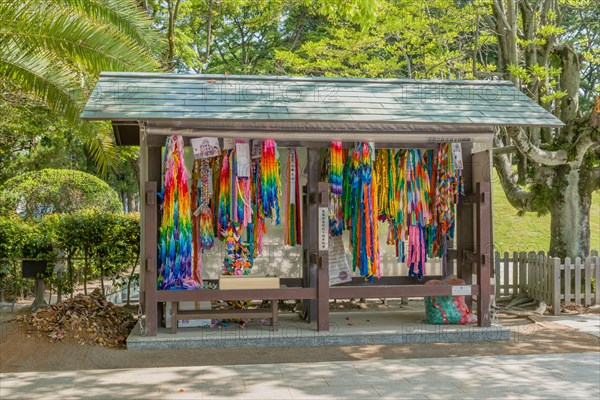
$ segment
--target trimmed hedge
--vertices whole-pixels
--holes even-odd
[[[81,171],[62,169],[44,169],[39,171],[32,171],[7,180],[0,190],[0,209],[9,210],[16,210],[22,215],[28,218],[41,216],[52,213],[71,213],[78,210],[87,209],[95,209],[99,211],[116,213],[123,210],[117,193],[104,181],[90,174]]]

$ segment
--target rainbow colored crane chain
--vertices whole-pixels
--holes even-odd
[[[344,227],[344,213],[342,200],[343,190],[343,175],[344,167],[342,141],[333,141],[330,148],[328,161],[325,166],[328,170],[328,179],[330,186],[329,217],[330,236],[338,236],[342,235]]]
[[[280,168],[279,158],[275,141],[269,139],[263,141],[261,164],[261,205],[265,218],[272,218],[276,226],[280,223],[280,193],[281,189]]]
[[[158,249],[159,256],[158,287],[163,290],[170,289],[186,289],[199,287],[199,282],[194,279],[194,271],[192,271],[192,223],[190,197],[188,185],[188,173],[185,166],[183,154],[184,144],[181,136],[170,136],[166,140],[163,158],[163,166],[164,178],[160,196],[162,201],[160,206],[161,214]]]
[[[350,192],[347,198],[348,202],[344,204],[345,210],[344,214],[350,216],[349,232],[353,258],[353,270],[359,269],[361,274],[369,281],[373,281],[375,276],[381,277],[378,231],[377,188],[377,178],[373,171],[374,149],[366,142],[359,142],[349,156],[348,169],[349,179],[347,183]]]

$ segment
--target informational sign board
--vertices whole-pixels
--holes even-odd
[[[452,288],[452,296],[469,296],[472,294],[470,285],[453,285]]]
[[[263,141],[259,139],[254,139],[253,141],[252,139],[251,152],[251,157],[252,159],[256,159],[261,158],[262,154],[262,143]]]
[[[319,251],[323,251],[328,250],[329,246],[329,214],[328,207],[320,207],[318,212],[319,216]]]
[[[235,140],[236,139],[230,138],[224,138],[223,141],[223,149],[226,150],[230,150],[234,148]]]
[[[248,142],[239,142],[235,144],[236,157],[237,161],[237,169],[238,167],[237,173],[238,177],[246,178],[250,177],[250,150]]]
[[[455,167],[458,169],[463,169],[463,163],[462,150],[461,143],[453,143],[451,144],[452,148],[452,153]]]
[[[330,286],[352,281],[352,277],[349,264],[345,252],[342,236],[334,236],[329,239],[329,282]]]

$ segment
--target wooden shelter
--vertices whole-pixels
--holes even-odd
[[[349,145],[357,141],[369,141],[381,148],[425,148],[437,146],[441,142],[461,142],[464,165],[465,195],[457,209],[457,234],[456,247],[448,250],[449,270],[465,280],[467,285],[458,289],[466,294],[469,307],[473,297],[477,298],[478,326],[490,326],[490,302],[492,294],[492,259],[491,158],[488,151],[471,154],[475,141],[490,142],[496,126],[561,127],[562,123],[515,88],[510,81],[450,81],[391,79],[367,79],[138,73],[102,73],[82,116],[83,120],[106,120],[112,123],[117,143],[121,145],[140,145],[140,176],[142,192],[142,287],[141,300],[145,317],[145,335],[156,335],[158,322],[158,306],[166,302],[211,300],[278,299],[303,299],[311,321],[316,321],[319,331],[329,330],[329,299],[420,296],[447,296],[458,293],[454,287],[439,285],[424,285],[422,281],[396,276],[385,276],[369,284],[359,277],[346,284],[329,287],[328,250],[320,241],[319,211],[328,206],[328,185],[320,181],[320,149],[334,139]],[[212,290],[157,290],[157,235],[158,223],[157,190],[161,181],[161,149],[166,135],[181,134],[184,138],[199,137],[275,139],[279,146],[307,147],[307,184],[303,191],[303,250],[301,278],[281,278],[282,287],[274,289]]]

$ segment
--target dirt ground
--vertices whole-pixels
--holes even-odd
[[[0,373],[34,371],[163,367],[201,365],[222,365],[365,360],[470,356],[559,353],[600,351],[600,338],[547,320],[544,316],[522,317],[500,314],[498,323],[511,328],[511,340],[502,342],[486,342],[351,346],[302,348],[259,348],[241,351],[233,349],[147,350],[136,350],[114,349],[64,342],[51,343],[47,339],[29,335],[16,325],[6,323],[7,316],[5,311],[1,323],[0,352]]]

